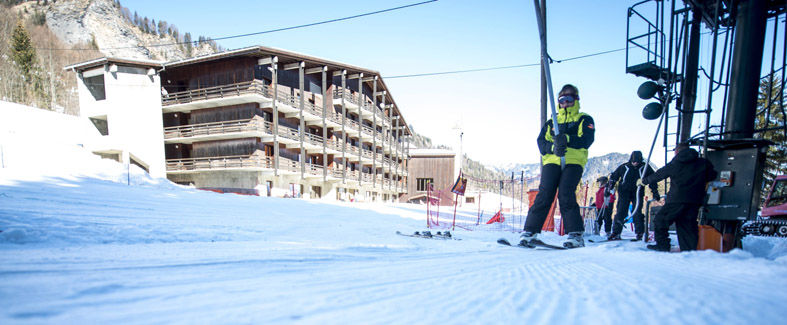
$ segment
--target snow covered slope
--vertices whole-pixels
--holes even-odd
[[[646,251],[642,243],[618,242],[565,251],[529,250],[500,246],[494,240],[500,236],[515,240],[517,233],[455,231],[455,241],[400,237],[394,232],[424,230],[424,209],[413,205],[343,204],[203,192],[148,177],[142,171],[99,159],[77,145],[59,144],[61,167],[31,168],[36,163],[7,165],[0,173],[0,324],[48,323],[53,324],[246,323],[359,324],[508,323],[689,324],[783,324],[783,302],[787,300],[787,248],[782,241],[747,239],[747,249],[721,254],[709,251],[675,254]],[[32,140],[16,140],[15,147],[45,145]],[[559,244],[561,237],[547,233],[544,240]],[[8,138],[0,138],[0,146],[10,146]]]

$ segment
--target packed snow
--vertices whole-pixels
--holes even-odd
[[[426,212],[424,206],[404,204],[336,203],[320,201],[246,196],[205,192],[149,177],[142,170],[97,157],[78,144],[84,137],[71,136],[79,122],[54,123],[35,132],[23,132],[33,112],[51,114],[37,118],[59,120],[63,117],[40,111],[32,112],[0,102],[0,147],[3,151],[0,172],[0,323],[4,324],[277,323],[322,324],[538,323],[657,324],[784,324],[783,304],[787,297],[787,241],[771,238],[744,238],[744,249],[722,254],[711,251],[668,253],[648,251],[641,242],[588,243],[588,247],[564,251],[505,247],[494,242],[501,236],[515,242],[518,233],[454,230],[455,241],[396,236],[396,230],[408,233],[425,230]],[[564,238],[548,232],[543,240],[558,245]]]

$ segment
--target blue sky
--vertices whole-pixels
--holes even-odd
[[[289,50],[372,69],[380,72],[406,119],[417,132],[432,138],[435,143],[453,146],[459,143],[450,130],[459,120],[464,130],[462,150],[473,159],[486,163],[534,163],[540,161],[535,141],[540,128],[540,74],[538,66],[490,71],[409,78],[384,78],[392,76],[538,63],[541,57],[533,1],[440,0],[435,2],[390,12],[306,28],[219,41],[227,49],[261,45]],[[128,0],[121,3],[142,16],[175,24],[181,33],[190,32],[194,40],[200,35],[216,38],[318,22],[411,4],[420,1],[224,1],[217,5],[216,1],[157,0]],[[596,124],[596,141],[590,149],[590,156],[598,156],[613,152],[643,151],[646,156],[657,127],[657,121],[645,121],[640,112],[647,102],[636,97],[637,87],[646,80],[625,73],[625,50],[551,65],[554,88],[570,82],[580,88],[582,110],[594,117]],[[551,56],[557,60],[624,48],[626,41],[626,9],[638,1],[575,1],[549,0],[547,9],[548,47]],[[663,166],[664,156],[660,140],[654,151],[654,163]],[[701,102],[708,90],[701,81],[699,93]],[[702,127],[697,121],[694,134]]]

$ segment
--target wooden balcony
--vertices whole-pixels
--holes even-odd
[[[373,139],[374,135],[374,129],[368,126],[364,125],[362,125],[361,128],[361,139],[365,140],[369,140]]]
[[[374,153],[370,150],[362,149],[361,152],[361,157],[363,158],[364,162],[364,164],[368,165],[372,165],[372,161],[374,157],[373,154]]]
[[[359,108],[359,102],[357,94],[352,94],[348,91],[345,91],[341,89],[335,89],[333,93],[334,105],[341,105],[341,99],[344,98],[345,107],[348,111],[353,112],[357,112]]]
[[[235,170],[273,172],[275,168],[274,162],[274,158],[270,156],[224,156],[220,157],[195,158],[179,159],[167,159],[166,164],[167,172],[175,174],[182,173],[196,173],[210,171]],[[279,172],[286,174],[300,174],[301,170],[301,162],[279,157]],[[314,178],[323,176],[323,166],[315,164],[305,163],[305,177]]]
[[[303,117],[305,124],[310,125],[322,125],[322,119],[323,111],[322,109],[307,101],[308,102],[304,102]],[[294,107],[297,111],[293,112],[285,113],[285,118],[295,118],[300,119],[300,97],[296,97],[292,99],[296,102],[289,104],[295,105]]]
[[[365,118],[371,121],[374,114],[374,107],[372,103],[367,102],[362,105],[361,113],[360,113],[362,118]]]
[[[162,109],[163,113],[182,112],[188,112],[193,110],[248,103],[258,103],[261,108],[273,108],[273,92],[270,85],[264,85],[260,79],[251,81],[190,90],[162,95]],[[344,95],[346,104],[350,112],[356,112],[360,109],[361,116],[367,119],[374,114],[379,115],[378,124],[390,127],[390,120],[380,109],[369,103],[364,104],[361,110],[357,94],[353,96],[340,90],[334,90],[334,98],[339,99]],[[277,93],[277,109],[288,118],[300,118],[300,96],[290,94],[280,89]],[[322,125],[323,109],[309,102],[304,102],[303,121],[308,125]],[[362,132],[358,132],[358,122],[346,118],[345,130],[348,134],[360,136],[364,139],[370,139],[374,136],[373,128],[364,126]],[[326,123],[329,127],[340,128],[342,124],[342,115],[331,110],[326,115]]]
[[[198,109],[232,105],[256,102],[262,105],[272,103],[272,92],[268,86],[264,85],[260,79],[250,81],[218,86],[197,89],[171,93],[162,95],[162,109],[164,113],[189,111]]]
[[[196,158],[176,159],[168,159],[166,162],[166,168],[168,173],[190,173],[215,170],[245,170],[268,171],[272,171],[274,167],[273,161],[273,157],[249,156],[225,156],[221,157]]]
[[[221,122],[196,124],[190,125],[168,127],[164,128],[164,135],[165,143],[191,143],[199,141],[206,141],[252,137],[257,137],[261,138],[265,141],[271,141],[273,136],[272,123],[259,119],[251,119],[247,120],[237,120]]]
[[[356,136],[359,135],[359,125],[357,121],[353,120],[352,120],[348,118],[348,119],[345,120],[346,124],[345,127],[345,131],[348,135],[352,135]]]

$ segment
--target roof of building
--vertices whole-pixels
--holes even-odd
[[[401,119],[400,126],[404,128],[409,135],[413,134],[403,117],[388,88],[379,72],[361,67],[276,48],[261,46],[253,46],[185,59],[167,62],[113,58],[106,57],[66,66],[64,70],[82,71],[114,63],[129,66],[136,66],[160,69],[174,68],[188,65],[245,56],[250,57],[267,58],[276,57],[278,63],[285,67],[303,62],[306,69],[327,67],[328,71],[336,73],[346,72],[346,76],[357,78],[362,76],[363,81],[371,84],[379,81],[376,95],[385,97],[386,106],[390,105]]]
[[[457,155],[454,151],[443,149],[410,149],[408,154],[412,157],[454,157]]]
[[[118,64],[126,66],[131,66],[147,68],[162,69],[164,62],[162,61],[129,59],[106,57],[95,59],[89,61],[78,63],[64,67],[64,70],[81,71],[89,70],[94,68],[103,66],[107,64]]]

